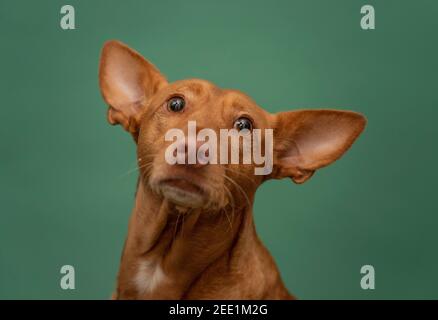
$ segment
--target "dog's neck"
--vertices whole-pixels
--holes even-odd
[[[136,195],[135,204],[129,225],[128,237],[125,246],[119,275],[118,292],[118,298],[170,298],[177,299],[190,297],[194,291],[205,290],[205,285],[198,285],[214,268],[244,268],[261,245],[256,234],[253,221],[251,202],[239,208],[227,208],[211,211],[200,209],[187,210],[178,208],[153,192],[144,181],[140,179]]]

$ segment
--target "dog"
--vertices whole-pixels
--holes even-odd
[[[197,79],[179,80],[170,84],[157,68],[133,49],[118,41],[109,41],[104,44],[101,54],[99,69],[99,83],[103,98],[108,106],[107,119],[111,125],[120,125],[131,134],[136,144],[139,174],[135,202],[121,259],[114,299],[294,299],[283,283],[273,258],[257,236],[252,210],[256,190],[265,180],[288,178],[298,184],[304,183],[319,169],[336,161],[348,150],[366,126],[366,118],[359,113],[328,109],[287,111],[271,114],[260,107],[249,97],[240,91],[220,88],[209,81]],[[196,121],[196,132],[209,128],[217,133],[220,129],[253,130],[273,130],[272,168],[264,174],[254,174],[255,163],[211,163],[200,161],[169,164],[165,159],[165,153],[171,144],[164,136],[174,127],[186,134],[188,121]],[[197,151],[201,148],[199,141],[194,144]],[[173,155],[181,150],[177,148]]]

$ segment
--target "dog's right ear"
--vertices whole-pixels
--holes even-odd
[[[117,41],[110,41],[105,43],[101,54],[99,72],[99,82],[102,95],[104,99],[109,106],[107,117],[109,122],[113,125],[118,124],[122,125],[124,129],[132,134],[135,139],[139,129],[139,116],[143,107],[147,102],[158,90],[167,85],[166,79],[153,64],[144,59],[140,54],[122,43]]]

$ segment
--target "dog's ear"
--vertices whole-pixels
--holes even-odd
[[[309,179],[317,169],[328,165],[341,157],[350,147],[363,130],[366,124],[366,118],[360,114],[348,111],[324,110],[296,110],[298,111],[283,112],[275,115],[274,136],[274,165],[273,178],[279,178],[290,177],[295,183],[302,183]]]
[[[155,94],[158,90],[167,85],[167,82],[165,78],[156,67],[145,59],[137,52],[120,42],[116,41],[110,41],[105,43],[101,53],[99,72],[99,82],[102,95],[104,99],[109,106],[108,113],[108,121],[113,125],[118,124],[122,125],[124,129],[136,136],[139,128],[138,117],[142,108],[151,96]]]

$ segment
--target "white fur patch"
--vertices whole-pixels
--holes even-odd
[[[134,281],[138,291],[142,294],[146,293],[150,293],[160,284],[166,281],[167,278],[162,269],[160,265],[160,260],[145,260],[139,263],[138,271],[134,278]]]

